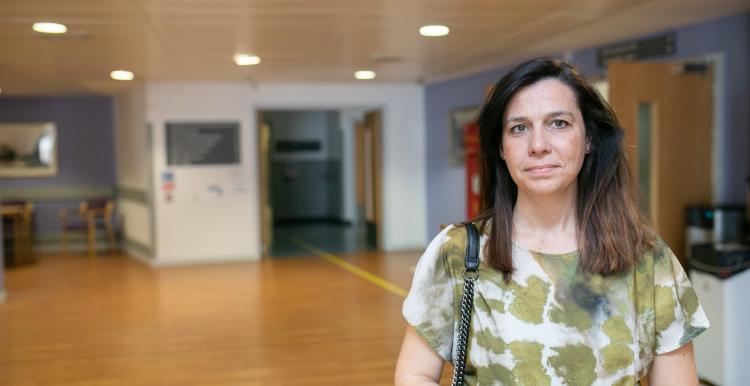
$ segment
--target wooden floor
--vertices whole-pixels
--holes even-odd
[[[288,258],[257,263],[153,269],[125,256],[101,256],[93,260],[83,255],[42,255],[34,265],[6,270],[7,302],[0,305],[0,385],[388,385],[392,384],[394,368],[405,324],[400,313],[402,298],[318,257]],[[349,262],[408,290],[412,270],[419,252],[398,254],[365,254],[341,256]]]

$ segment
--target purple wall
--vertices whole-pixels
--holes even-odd
[[[53,188],[80,187],[114,187],[116,179],[115,168],[113,120],[113,105],[111,97],[93,96],[51,97],[0,98],[0,122],[42,122],[51,121],[56,123],[58,138],[58,175],[52,177],[34,178],[0,178],[0,185],[5,188]],[[79,198],[66,201],[47,200],[35,202],[35,227],[37,231],[49,231],[60,229],[56,211],[61,207],[77,206]],[[3,282],[1,263],[0,265],[0,289]]]
[[[464,220],[466,216],[465,171],[463,166],[450,165],[448,156],[449,142],[449,115],[452,110],[471,107],[478,107],[483,101],[486,86],[494,83],[503,76],[507,69],[480,73],[462,78],[429,85],[425,89],[426,154],[427,167],[426,171],[427,187],[427,220],[428,240],[439,232],[439,224],[448,224]]]
[[[725,135],[721,140],[726,144],[725,151],[721,158],[721,168],[726,177],[723,184],[718,187],[718,201],[743,203],[745,195],[745,179],[748,174],[750,139],[750,81],[748,72],[750,67],[750,12],[676,29],[677,49],[674,55],[660,59],[679,59],[718,53],[724,54],[725,77],[724,106],[720,113],[724,119]],[[459,221],[465,219],[465,174],[463,166],[453,166],[448,163],[448,117],[452,109],[478,105],[482,102],[485,87],[495,82],[510,69],[505,68],[429,85],[425,89],[427,189],[427,219],[428,239],[438,233],[438,224]],[[574,52],[573,61],[589,74],[600,74],[604,71],[596,67],[596,47]]]
[[[58,156],[59,172],[57,176],[40,178],[0,178],[1,186],[14,188],[25,187],[98,186],[115,184],[114,136],[113,125],[113,106],[111,97],[91,96],[76,97],[0,98],[0,122],[36,122],[51,121],[56,123],[58,134]]]
[[[115,187],[115,170],[113,115],[113,106],[111,97],[93,96],[78,96],[76,97],[52,97],[0,98],[0,122],[51,121],[56,123],[58,136],[58,174],[52,177],[30,178],[0,178],[0,184],[5,188],[55,188],[78,187]],[[67,200],[47,200],[35,202],[35,230],[40,232],[59,231],[58,209],[66,207],[77,207],[79,201],[85,197],[77,197]]]

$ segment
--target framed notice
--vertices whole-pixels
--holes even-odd
[[[184,123],[166,123],[167,164],[176,166],[183,165],[227,165],[240,163],[240,153],[239,122],[186,122]]]

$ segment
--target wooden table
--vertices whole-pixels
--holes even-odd
[[[6,265],[19,265],[33,262],[33,255],[31,239],[31,217],[33,213],[33,207],[30,205],[2,205],[0,210],[2,215],[3,225],[5,224],[5,219],[9,219],[11,223],[11,235],[3,234],[3,248],[7,248],[5,240],[12,239],[10,245],[12,249],[12,254],[4,253]]]

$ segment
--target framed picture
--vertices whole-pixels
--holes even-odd
[[[451,165],[460,166],[465,164],[464,147],[464,129],[466,125],[475,121],[480,107],[471,107],[469,108],[462,108],[451,111],[449,121],[449,162]]]
[[[0,178],[9,177],[36,177],[53,176],[58,173],[57,154],[57,130],[54,122],[20,122],[18,123],[0,123]]]

